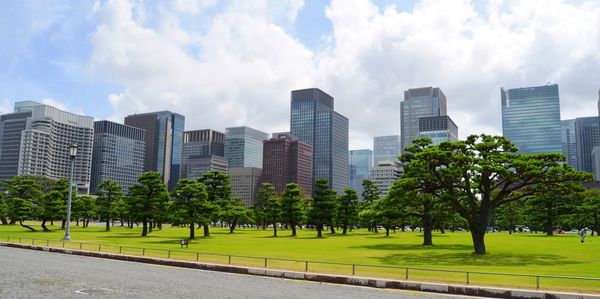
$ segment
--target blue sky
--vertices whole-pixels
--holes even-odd
[[[187,129],[213,128],[221,130],[228,126],[249,125],[268,132],[288,130],[289,90],[317,86],[336,97],[336,109],[350,118],[351,148],[370,147],[372,136],[399,134],[398,106],[404,89],[423,86],[440,86],[448,98],[449,114],[459,126],[461,136],[471,133],[500,133],[499,88],[559,83],[563,118],[596,115],[600,72],[600,4],[596,1],[500,1],[435,1],[349,0],[320,1],[285,0],[221,1],[204,0],[144,1],[60,1],[11,0],[0,3],[0,112],[11,112],[14,101],[27,100],[42,101],[101,119],[121,121],[124,115],[145,110],[170,109],[187,115]]]

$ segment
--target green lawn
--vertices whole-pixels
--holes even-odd
[[[398,232],[387,237],[382,233],[376,234],[361,230],[350,232],[347,236],[327,234],[322,238],[317,240],[315,231],[299,230],[299,237],[289,237],[290,231],[279,231],[280,237],[273,238],[271,230],[238,229],[232,235],[225,229],[211,227],[211,238],[198,238],[191,243],[188,249],[179,249],[178,240],[187,238],[188,228],[166,227],[161,231],[156,230],[147,237],[139,237],[142,228],[131,229],[120,227],[113,227],[111,232],[104,232],[103,226],[91,224],[89,228],[73,227],[72,234],[73,243],[66,243],[67,247],[98,251],[98,246],[78,242],[102,244],[101,250],[141,256],[142,250],[134,247],[145,248],[143,255],[166,257],[170,253],[161,250],[171,250],[171,258],[227,263],[228,256],[214,256],[196,253],[211,253],[357,264],[472,271],[588,277],[600,277],[600,237],[590,237],[582,245],[576,235],[547,236],[540,234],[521,233],[510,235],[506,233],[491,233],[486,236],[488,254],[484,256],[473,256],[469,233],[434,233],[434,247],[421,247],[422,235],[417,232]],[[49,240],[50,246],[62,246],[61,239],[65,232],[55,228],[50,232],[30,232],[19,226],[0,225],[0,241],[6,241],[7,235],[14,242],[32,243],[30,239]],[[535,278],[491,275],[469,274],[471,284],[509,286],[535,288]],[[600,291],[600,281],[581,281],[541,278],[541,288],[569,290]],[[409,280],[421,280],[460,283],[465,283],[465,273],[444,273],[409,269]],[[406,274],[405,269],[391,269],[356,266],[356,275],[404,279]],[[352,266],[309,263],[309,271],[351,275]],[[268,267],[304,271],[305,263],[269,260]],[[263,267],[264,259],[233,257],[231,262],[235,264]],[[45,242],[36,241],[36,244],[45,245]],[[197,229],[197,234],[201,235],[202,231]]]

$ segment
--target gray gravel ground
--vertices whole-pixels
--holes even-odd
[[[0,298],[221,298],[325,298],[329,299],[340,298],[346,299],[363,298],[468,298],[470,297],[448,296],[434,294],[328,284],[206,271],[103,259],[3,247],[0,246]]]

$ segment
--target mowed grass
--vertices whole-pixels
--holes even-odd
[[[231,235],[226,228],[211,227],[211,237],[203,238],[201,228],[195,232],[199,237],[191,242],[188,248],[180,249],[179,240],[188,238],[189,228],[165,226],[162,230],[155,230],[147,237],[141,237],[141,228],[112,227],[110,232],[105,232],[101,223],[87,228],[72,226],[72,242],[65,245],[71,248],[98,251],[98,246],[93,244],[102,244],[101,251],[120,252],[124,254],[154,256],[219,263],[228,263],[231,255],[356,264],[355,275],[360,276],[405,279],[406,269],[398,269],[369,267],[360,265],[390,266],[482,272],[583,277],[600,277],[600,237],[588,237],[585,243],[581,244],[577,235],[546,236],[542,234],[518,233],[511,235],[507,233],[491,233],[486,235],[487,256],[472,255],[471,234],[463,232],[434,233],[434,246],[428,247],[421,246],[422,234],[418,232],[395,232],[388,237],[382,232],[376,234],[362,230],[355,230],[344,236],[340,234],[325,234],[323,238],[316,238],[316,232],[311,230],[298,230],[298,237],[290,237],[290,231],[280,230],[278,238],[272,237],[272,230],[239,228]],[[0,225],[0,241],[6,241],[7,236],[14,242],[32,243],[29,239],[48,240],[51,246],[60,246],[64,231],[54,227],[52,232],[30,232],[17,225]],[[476,274],[470,273],[469,278],[471,285],[483,285],[512,286],[527,288],[536,288],[536,278]],[[600,281],[583,281],[545,278],[541,277],[540,288],[593,292],[600,292]],[[409,280],[436,281],[465,284],[466,273],[436,272],[409,268]],[[311,263],[307,266],[310,272],[352,275],[352,266]],[[268,267],[300,271],[305,271],[305,262],[295,262],[268,260]],[[230,258],[232,264],[264,267],[264,259],[234,257]],[[36,241],[40,245],[46,245],[43,241]],[[204,253],[222,254],[224,256],[212,255]]]

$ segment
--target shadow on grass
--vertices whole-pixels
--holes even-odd
[[[393,254],[382,257],[375,257],[374,259],[378,260],[382,263],[390,265],[424,265],[447,266],[519,266],[538,265],[543,266],[548,265],[555,265],[559,262],[563,265],[567,265],[582,264],[579,261],[567,260],[562,256],[550,254],[503,253],[489,253],[482,256],[469,253],[436,253],[428,252],[425,254]]]
[[[460,244],[445,244],[429,246],[425,246],[418,244],[378,244],[374,245],[370,245],[350,247],[355,248],[377,250],[389,250],[393,251],[416,250],[462,250],[460,251],[472,250],[472,246]]]

